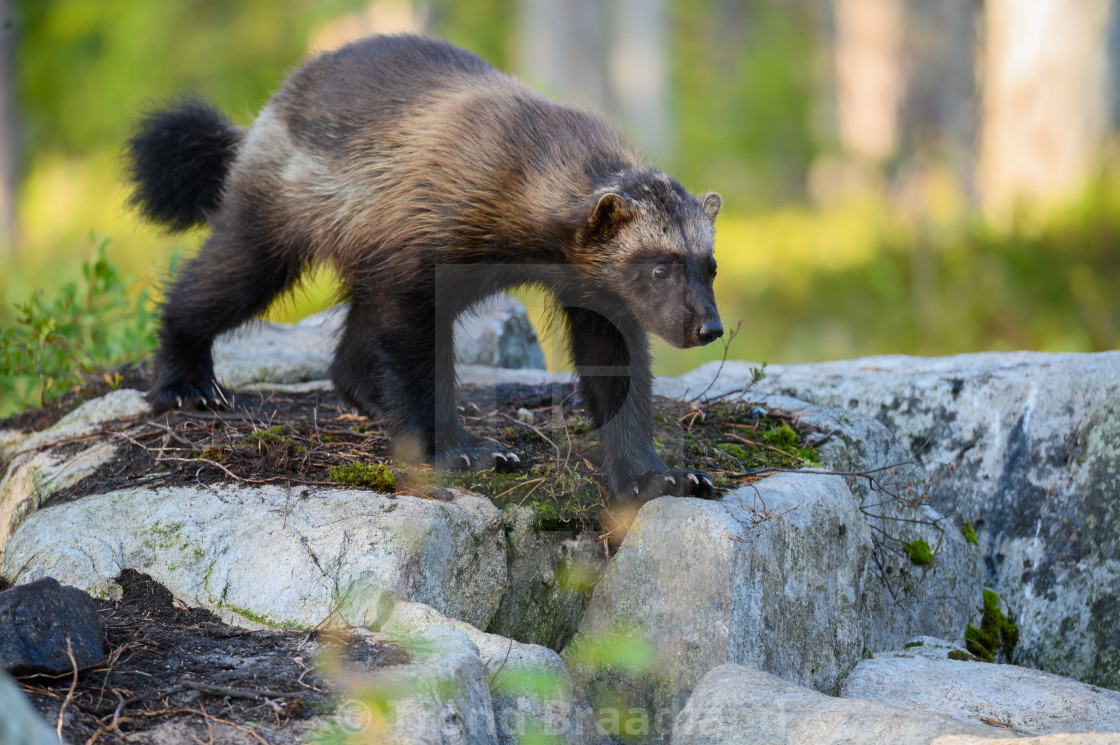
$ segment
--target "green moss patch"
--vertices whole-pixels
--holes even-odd
[[[370,464],[353,462],[332,466],[328,471],[330,479],[338,483],[368,487],[390,493],[396,491],[398,487],[398,481],[397,474],[388,467],[382,464]]]
[[[920,538],[912,541],[907,545],[907,553],[912,564],[920,566],[928,565],[933,562],[933,551],[925,540]]]
[[[966,521],[964,525],[962,526],[961,531],[966,540],[973,545],[978,545],[978,536],[971,522],[972,521]]]
[[[994,662],[998,658],[1006,661],[1010,661],[1014,648],[1018,641],[1019,631],[1012,617],[1004,613],[1000,607],[1000,596],[992,590],[986,588],[983,592],[982,617],[978,628],[969,623],[965,633],[966,647],[970,653],[987,662]]]

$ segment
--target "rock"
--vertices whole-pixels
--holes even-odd
[[[474,312],[462,315],[455,326],[456,361],[460,364],[485,365],[500,368],[529,369],[545,370],[545,358],[523,304],[508,295],[503,294],[494,297],[477,308]]]
[[[593,714],[574,684],[558,653],[541,646],[522,643],[493,634],[484,633],[466,623],[448,619],[430,607],[417,603],[396,603],[391,615],[380,631],[397,636],[423,632],[436,627],[450,627],[462,632],[475,645],[486,672],[493,704],[499,742],[503,745],[515,745],[535,736],[543,736],[556,745],[609,745],[610,739],[598,730]]]
[[[865,477],[846,477],[846,484],[860,500],[861,509],[872,530],[874,547],[871,573],[874,579],[867,583],[867,615],[864,643],[869,651],[888,650],[901,645],[916,635],[961,635],[982,597],[982,587],[979,548],[966,540],[955,523],[927,505],[910,506],[895,498],[909,499],[918,495],[907,484],[919,485],[926,476],[925,469],[900,465],[893,473],[881,471],[884,467],[909,461],[909,455],[890,432],[876,420],[829,406],[818,406],[782,395],[759,395],[762,408],[790,415],[799,426],[815,432],[809,439],[823,440],[817,447],[823,465],[832,470],[855,472],[881,470],[873,475],[874,482]],[[904,546],[920,538],[933,550],[933,562],[923,566],[914,565]]]
[[[372,694],[374,706],[384,705],[388,713],[387,733],[377,720],[360,717],[357,723],[364,726],[360,733],[362,742],[376,742],[388,745],[443,745],[447,743],[494,745],[499,743],[492,702],[486,678],[486,671],[476,647],[461,631],[437,625],[409,638],[410,663],[378,669],[370,680],[356,680],[355,700],[350,703],[363,708],[362,697]]]
[[[6,431],[0,447],[0,463],[19,452],[28,452],[67,440],[79,438],[99,430],[109,421],[147,414],[150,410],[142,392],[130,389],[121,389],[84,403],[46,430],[28,434],[16,434]]]
[[[54,578],[45,577],[0,593],[0,666],[15,673],[48,673],[57,674],[71,672],[75,664],[80,668],[99,663],[105,658],[103,647],[104,635],[92,597],[73,587],[63,587]]]
[[[1044,672],[1017,666],[953,660],[946,655],[955,647],[945,641],[920,637],[906,647],[861,661],[844,683],[841,694],[845,698],[872,698],[898,707],[944,714],[966,721],[983,718],[1007,723],[1019,730],[1036,735],[1066,733],[1109,732],[1120,733],[1120,693]]]
[[[336,343],[344,322],[347,306],[340,305],[308,317],[295,324],[252,322],[220,337],[215,342],[213,353],[217,378],[230,388],[241,388],[251,384],[293,384],[326,379]],[[455,333],[456,357],[458,364],[485,365],[499,367],[545,369],[545,359],[524,306],[512,297],[501,295],[479,307],[476,312],[459,318]]]
[[[7,745],[59,745],[58,736],[41,718],[15,681],[0,669],[0,712],[4,712],[0,719],[0,743]]]
[[[508,573],[508,587],[486,631],[556,650],[562,649],[574,635],[583,616],[591,589],[600,576],[607,559],[592,530],[580,532],[542,529],[534,524],[535,514],[533,510],[522,508],[505,512]]]
[[[48,575],[104,598],[120,594],[113,579],[127,567],[149,575],[189,606],[208,608],[228,622],[240,626],[302,627],[377,624],[389,610],[392,599],[416,600],[477,626],[487,626],[506,587],[506,559],[500,512],[487,500],[453,491],[452,501],[385,495],[365,491],[319,488],[314,495],[277,486],[247,487],[225,485],[208,487],[187,486],[125,490],[87,497],[33,513],[12,537],[4,561],[4,576],[24,582]]]
[[[337,338],[341,331],[346,311],[346,306],[336,306],[320,313],[310,316],[295,324],[286,324],[257,321],[250,322],[217,338],[212,349],[216,376],[222,384],[235,389],[254,383],[273,384],[293,384],[330,378],[328,372]]]
[[[1015,735],[978,723],[966,722],[942,715],[897,708],[878,701],[835,698],[793,684],[778,677],[737,665],[727,664],[717,667],[704,676],[674,722],[671,742],[675,745],[778,745],[785,743],[812,743],[816,745],[923,745],[943,735],[973,735],[985,738],[1007,738]]]
[[[707,670],[727,662],[751,665],[821,690],[838,692],[842,679],[863,655],[863,596],[868,591],[866,569],[872,546],[870,531],[843,479],[832,475],[777,474],[711,501],[683,498],[659,498],[641,508],[622,546],[597,585],[579,634],[563,653],[571,671],[600,713],[604,701],[619,700],[657,717],[656,727],[666,726]],[[758,525],[752,525],[751,509],[773,515]],[[648,656],[638,665],[642,648]]]
[[[50,496],[76,483],[113,459],[117,453],[117,445],[108,438],[99,438],[77,453],[69,452],[62,446],[24,453],[15,457],[0,481],[0,560],[2,560],[6,543],[24,519],[43,504]]]
[[[987,353],[928,359],[895,356],[816,364],[769,367],[760,391],[792,395],[817,404],[842,407],[880,421],[925,463],[950,462],[956,467],[933,493],[933,507],[962,521],[970,519],[979,536],[985,582],[1004,597],[1022,633],[1013,661],[1109,688],[1120,689],[1120,587],[1120,351],[1091,354]],[[749,380],[749,364],[728,363],[712,391],[712,396]],[[709,364],[676,382],[703,388],[716,369]]]
[[[0,560],[2,560],[6,544],[20,523],[52,494],[74,484],[113,458],[117,451],[116,443],[108,436],[89,439],[75,454],[72,444],[100,429],[110,421],[146,414],[150,409],[141,392],[129,389],[122,389],[85,403],[47,429],[32,433],[5,432],[6,436],[0,440],[0,465],[9,460],[0,477]]]
[[[1015,740],[1021,745],[1120,745],[1120,737],[1112,733],[1076,733],[1072,734],[1059,734],[1025,738]],[[974,736],[951,735],[936,738],[930,745],[991,745],[995,743],[1005,742],[1005,740]]]

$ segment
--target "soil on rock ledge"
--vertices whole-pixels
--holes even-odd
[[[442,473],[395,460],[382,421],[361,416],[331,391],[306,392],[270,391],[238,393],[233,407],[210,411],[171,411],[145,421],[106,425],[119,445],[118,457],[77,483],[48,497],[44,508],[110,490],[143,486],[237,481],[250,484],[279,483],[308,487],[344,484],[353,487],[439,498],[446,486],[464,488],[490,498],[500,508],[515,506],[533,508],[541,529],[579,529],[597,525],[610,499],[596,477],[596,435],[572,385],[536,386],[519,385],[465,386],[459,393],[459,415],[469,432],[502,443],[520,455],[522,466],[515,472]],[[658,398],[654,400],[654,443],[670,467],[705,470],[720,488],[731,488],[749,479],[752,471],[768,468],[797,468],[817,464],[817,453],[792,426],[788,417],[753,406],[744,395],[736,395],[701,404]]]
[[[249,631],[222,624],[209,611],[180,607],[167,590],[144,575],[126,569],[117,579],[125,593],[119,602],[98,601],[99,613],[105,630],[107,662],[81,671],[63,717],[63,736],[66,742],[126,743],[151,741],[158,736],[159,742],[244,742],[293,743],[305,741],[316,723],[331,716],[335,689],[315,668],[317,657],[326,646],[366,670],[407,662],[406,654],[388,645],[358,639],[332,638],[308,632]],[[24,677],[19,683],[48,723],[54,727],[74,681],[69,675]]]

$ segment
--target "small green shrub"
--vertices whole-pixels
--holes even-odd
[[[94,240],[92,256],[82,264],[82,281],[64,285],[57,294],[49,297],[40,289],[25,302],[15,304],[19,315],[15,324],[0,334],[0,391],[9,403],[0,416],[30,407],[47,405],[95,374],[104,373],[118,364],[141,359],[156,347],[157,318],[149,292],[145,290],[134,295],[129,291],[135,279],[130,276],[122,277],[106,256],[112,239]]]

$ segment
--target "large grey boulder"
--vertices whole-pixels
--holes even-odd
[[[1065,733],[1107,732],[1120,733],[1120,693],[1041,671],[1012,665],[994,664],[949,659],[948,654],[956,648],[947,642],[931,638],[918,638],[902,649],[879,654],[861,661],[843,684],[841,696],[848,698],[871,698],[902,708],[941,713],[963,720],[982,718],[1006,723],[1019,730],[1037,735]]]
[[[681,708],[701,677],[711,668],[727,662],[750,665],[804,685],[833,692],[863,654],[863,597],[868,588],[867,564],[872,547],[870,531],[843,479],[835,476],[778,474],[728,493],[718,501],[665,497],[648,502],[639,512],[618,554],[613,557],[595,590],[580,632],[564,653],[573,676],[598,709],[619,699],[657,718],[656,730]],[[612,658],[610,651],[644,646],[649,651],[646,664],[636,669]],[[751,511],[772,511],[772,517],[756,525]],[[653,733],[655,738],[668,737],[664,729]]]
[[[546,369],[545,358],[524,305],[508,295],[499,294],[458,319],[455,330],[455,343],[456,361],[460,364],[482,365],[499,368],[524,369]]]
[[[1120,745],[1120,736],[1112,733],[1066,733],[1025,738],[1015,740],[1020,745]],[[986,737],[963,735],[947,735],[934,739],[930,745],[997,745],[1006,740]]]
[[[347,306],[340,305],[308,317],[295,324],[252,322],[222,336],[215,341],[213,353],[218,380],[234,389],[253,384],[293,384],[327,379],[329,366],[345,320]],[[545,359],[523,304],[507,295],[500,295],[460,318],[455,329],[456,361],[464,365],[482,365],[511,368],[545,368]]]
[[[438,627],[452,628],[463,633],[476,647],[485,670],[493,705],[499,744],[514,745],[539,736],[556,745],[609,745],[609,739],[598,728],[589,706],[574,684],[559,655],[550,649],[483,632],[465,622],[449,619],[428,606],[418,603],[398,602],[381,628],[382,632],[407,641],[411,636]]]
[[[788,396],[759,394],[760,407],[788,415],[817,442],[822,465],[831,470],[868,475],[845,477],[845,482],[856,497],[872,533],[873,549],[869,570],[874,580],[866,583],[864,645],[869,651],[890,650],[917,635],[960,636],[971,619],[982,595],[980,551],[960,533],[960,521],[918,501],[926,486],[923,482],[944,476],[919,465],[900,465],[911,459],[891,432],[879,422],[836,407],[815,405]],[[931,564],[914,565],[905,546],[917,540],[925,541],[934,554]],[[665,393],[687,394],[680,379],[663,379],[658,382]]]
[[[51,495],[75,483],[116,456],[118,442],[111,435],[91,436],[115,420],[126,420],[148,413],[148,405],[139,391],[125,389],[112,392],[83,404],[52,426],[44,430],[32,433],[5,431],[0,438],[0,464],[7,462],[7,466],[0,476],[0,559],[2,559],[5,545],[20,523]]]
[[[952,462],[955,468],[933,494],[935,509],[971,521],[979,534],[985,580],[1006,600],[1022,633],[1014,661],[1111,688],[1120,688],[1120,585],[1120,351],[1085,354],[989,353],[939,358],[877,357],[840,362],[770,367],[759,391],[791,395],[821,405],[836,406],[877,419],[924,462]],[[714,395],[749,380],[749,364],[728,363],[712,391]],[[708,364],[678,382],[702,387],[716,370]]]
[[[726,664],[713,669],[701,681],[674,723],[671,742],[675,745],[776,745],[810,743],[817,745],[926,745],[945,735],[973,735],[986,738],[1008,738],[1016,735],[983,724],[958,720],[944,715],[899,708],[877,701],[834,698],[768,674],[738,665]]]
[[[486,671],[475,645],[460,631],[449,627],[435,626],[403,639],[410,657],[409,663],[379,668],[372,675],[350,674],[354,698],[347,703],[359,711],[348,733],[355,737],[344,742],[375,742],[387,745],[444,745],[448,743],[495,745],[499,743],[492,701],[486,677]],[[371,715],[369,703],[385,712],[387,721]],[[367,704],[362,698],[372,698]]]
[[[113,579],[128,567],[149,575],[190,606],[208,608],[231,624],[246,626],[299,627],[365,625],[381,621],[395,598],[425,602],[448,616],[486,627],[506,587],[506,561],[500,513],[488,500],[453,491],[452,501],[383,495],[367,491],[320,488],[311,499],[281,486],[246,487],[222,485],[125,490],[92,496],[36,512],[25,521],[9,542],[3,565],[4,576],[24,583],[47,575],[101,597],[113,597],[121,591]]]
[[[59,745],[58,735],[43,720],[25,696],[19,686],[7,673],[0,668],[0,745]]]

